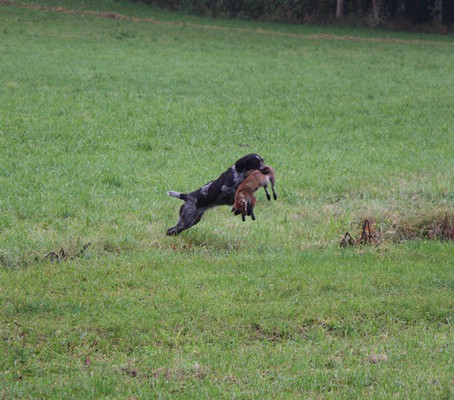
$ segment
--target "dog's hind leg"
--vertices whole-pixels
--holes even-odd
[[[174,227],[169,228],[166,233],[168,236],[177,235],[183,231],[197,224],[201,219],[203,215],[207,208],[197,208],[194,202],[188,201],[181,206],[180,211],[180,215],[179,219],[177,223]]]

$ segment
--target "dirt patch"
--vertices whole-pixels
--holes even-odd
[[[149,23],[158,25],[175,26],[183,26],[201,29],[235,32],[253,33],[264,35],[311,39],[314,40],[333,40],[363,42],[393,43],[424,45],[432,45],[438,43],[450,43],[448,42],[430,41],[390,38],[368,38],[352,36],[346,36],[327,34],[314,34],[310,35],[304,34],[296,34],[260,29],[237,28],[229,27],[223,27],[216,25],[209,25],[189,23],[178,21],[161,21],[151,18],[146,18],[132,17],[113,12],[100,12],[88,10],[70,9],[60,6],[46,6],[34,4],[20,4],[7,0],[0,0],[0,5],[17,7],[49,12],[63,13],[67,14],[86,15],[108,19],[123,20],[142,23]]]

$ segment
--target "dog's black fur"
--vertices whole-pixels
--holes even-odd
[[[265,168],[264,159],[257,154],[249,154],[237,160],[233,166],[223,173],[215,180],[209,182],[199,189],[188,194],[171,191],[167,193],[186,202],[181,206],[180,211],[179,219],[176,225],[167,230],[167,235],[176,235],[196,224],[200,221],[205,211],[211,208],[222,205],[233,205],[236,191],[247,175],[247,171]]]

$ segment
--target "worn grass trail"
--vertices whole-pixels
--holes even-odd
[[[454,155],[453,79],[454,43],[451,37],[403,34],[363,31],[217,21],[170,13],[127,2],[36,2],[13,2],[21,7],[0,5],[0,308],[0,398],[298,398],[450,398],[453,394],[452,334],[453,243],[423,239],[394,243],[398,229],[429,225],[453,213]],[[167,190],[190,191],[217,177],[239,157],[250,152],[259,152],[276,171],[279,200],[268,203],[259,192],[255,223],[234,218],[227,207],[209,211],[200,224],[176,238],[165,237],[165,230],[176,222],[180,202],[166,195]],[[356,235],[364,218],[370,218],[384,239],[382,245],[339,249],[339,243],[346,230]],[[67,258],[59,263],[44,255],[63,247]],[[100,13],[120,14],[133,18],[99,18]],[[82,12],[52,12],[56,6]]]

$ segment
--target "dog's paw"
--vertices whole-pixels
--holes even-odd
[[[176,227],[171,227],[173,228],[169,228],[166,233],[167,236],[174,236],[179,234],[178,229],[177,231]]]

